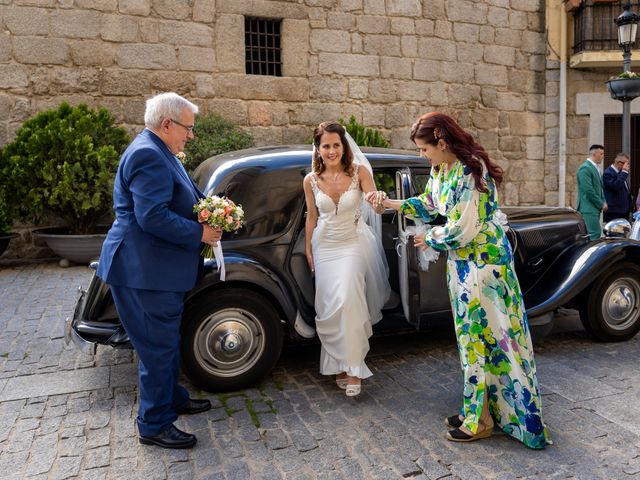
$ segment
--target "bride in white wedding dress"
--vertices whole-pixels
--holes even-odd
[[[335,375],[338,386],[346,391],[346,396],[357,396],[361,390],[361,380],[372,375],[364,360],[369,348],[368,338],[372,335],[372,325],[382,318],[381,310],[391,292],[388,280],[388,273],[379,234],[365,222],[365,218],[377,216],[363,200],[364,194],[376,190],[369,164],[354,143],[348,141],[344,128],[338,123],[324,122],[314,130],[313,171],[305,177],[303,184],[307,208],[305,231],[306,237],[306,253],[311,271],[315,273],[315,294],[316,330],[321,342],[320,372],[324,375]],[[354,162],[354,149],[358,156]]]

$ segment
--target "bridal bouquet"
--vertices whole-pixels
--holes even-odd
[[[204,223],[214,228],[218,228],[226,232],[235,232],[241,228],[244,222],[244,212],[241,205],[237,205],[231,200],[227,198],[214,195],[200,200],[193,208],[194,213],[196,213],[199,222]],[[216,258],[219,271],[222,267],[221,280],[224,280],[224,259],[219,241],[216,246],[205,245],[201,251],[201,255],[206,258]]]

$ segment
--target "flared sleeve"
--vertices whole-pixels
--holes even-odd
[[[447,221],[445,225],[432,228],[426,233],[425,244],[439,250],[457,249],[470,244],[480,232],[487,215],[486,208],[486,202],[481,201],[481,194],[475,187],[475,182],[469,169],[465,168],[460,171],[461,176],[458,180],[451,207],[447,213]]]
[[[418,196],[407,199],[403,202],[400,208],[400,213],[413,220],[420,220],[426,223],[428,223],[434,219],[438,213],[432,197],[433,183],[433,169],[425,189],[425,192]]]

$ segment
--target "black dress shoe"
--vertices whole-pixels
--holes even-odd
[[[156,445],[163,448],[178,449],[192,448],[197,442],[196,436],[182,431],[173,425],[170,425],[168,428],[156,435],[150,436],[140,436],[138,441],[142,444],[149,445]]]
[[[190,414],[195,414],[207,411],[211,409],[211,402],[207,399],[202,400],[194,399],[189,399],[186,404],[176,410],[177,415]]]

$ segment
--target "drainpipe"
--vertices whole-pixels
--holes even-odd
[[[565,6],[562,4],[560,19],[560,73],[559,96],[559,133],[558,152],[559,156],[558,185],[558,206],[565,207],[566,167],[566,148],[567,132],[566,134],[567,108],[567,14]]]

